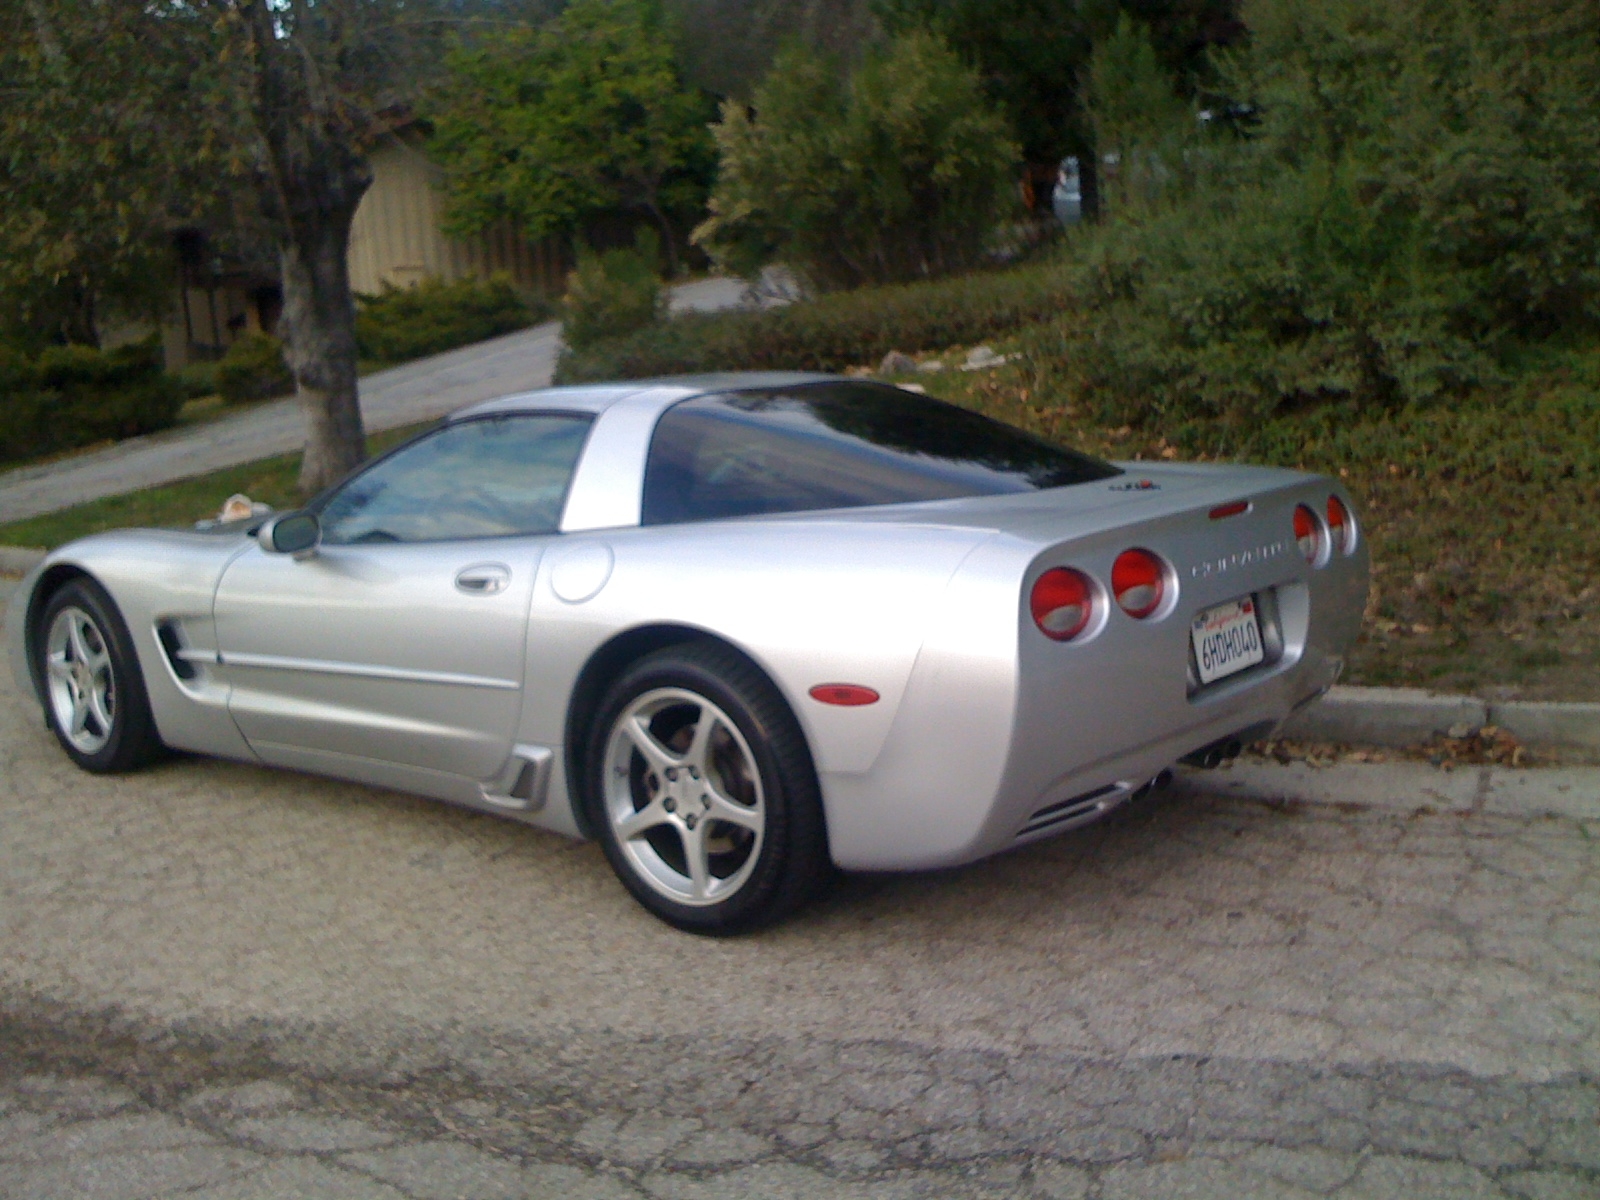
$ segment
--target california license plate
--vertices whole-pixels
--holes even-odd
[[[1201,684],[1207,684],[1262,662],[1265,656],[1255,602],[1250,596],[1201,611],[1192,622],[1191,637]]]

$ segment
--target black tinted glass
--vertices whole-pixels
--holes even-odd
[[[864,383],[832,382],[694,398],[672,407],[658,422],[647,463],[642,514],[644,524],[661,524],[739,516],[865,506],[1032,491],[1103,479],[1120,473],[1110,464],[1060,447],[982,415],[894,387]]]
[[[428,541],[549,533],[557,527],[572,474],[590,427],[589,417],[551,414],[481,418],[450,424],[398,450],[347,482],[320,507],[324,544]]]

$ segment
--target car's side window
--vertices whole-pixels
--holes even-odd
[[[450,424],[396,452],[349,481],[320,506],[324,544],[433,541],[555,532],[571,479],[592,420],[587,416],[562,414],[520,414],[473,419]]]

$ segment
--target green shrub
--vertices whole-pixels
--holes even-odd
[[[1243,9],[1252,34],[1248,49],[1221,64],[1224,89],[1257,105],[1261,118],[1247,138],[1187,136],[1184,152],[1174,153],[1170,133],[1123,123],[1142,153],[1166,154],[1171,167],[1160,188],[1114,189],[1110,221],[1078,240],[1079,310],[1029,338],[1029,353],[1049,389],[1115,423],[1216,417],[1243,427],[1294,408],[1330,402],[1359,410],[1440,401],[1503,379],[1502,361],[1520,345],[1554,336],[1591,336],[1600,322],[1600,93],[1591,84],[1600,66],[1600,11],[1572,0],[1513,1],[1476,7],[1419,0],[1255,0]]]
[[[910,352],[978,342],[1051,317],[1068,304],[1071,282],[1056,263],[1042,262],[1013,270],[834,294],[772,310],[682,314],[649,329],[564,354],[556,370],[559,382],[574,382],[712,371],[761,369],[839,371],[851,366],[874,363],[890,350]]]
[[[15,460],[43,455],[104,440],[127,438],[172,426],[184,398],[180,385],[162,370],[160,343],[153,340],[103,351],[83,346],[50,347],[31,363],[15,354],[0,359],[0,460]]]
[[[276,338],[258,331],[245,334],[236,340],[212,369],[215,391],[228,403],[239,403],[259,400],[290,394],[295,390],[294,378],[285,360],[282,343]]]
[[[870,55],[846,82],[833,66],[797,45],[782,53],[754,98],[754,118],[742,102],[727,102],[715,131],[720,151],[720,174],[710,202],[711,216],[693,236],[726,270],[746,276],[770,261],[784,262],[815,289],[826,290],[925,278],[970,267],[984,259],[987,238],[1014,199],[1009,171],[1020,154],[1005,121],[985,99],[980,80],[940,39],[924,31],[892,38],[884,52]]]
[[[216,371],[216,363],[197,361],[186,365],[173,372],[173,379],[188,399],[199,399],[217,394]]]
[[[359,297],[356,329],[359,352],[364,359],[384,363],[398,363],[460,347],[523,328],[552,315],[552,307],[543,300],[532,301],[519,294],[507,275],[496,274],[485,280],[469,277],[450,282],[431,277],[405,289],[387,283],[379,294]]]
[[[563,341],[574,350],[584,350],[605,339],[624,336],[658,323],[666,316],[666,298],[658,272],[659,239],[649,230],[641,230],[633,247],[581,254],[577,268],[568,276],[564,307]]]

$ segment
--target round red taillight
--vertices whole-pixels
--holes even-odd
[[[1301,553],[1307,562],[1316,566],[1323,557],[1324,545],[1324,533],[1315,515],[1310,508],[1304,505],[1298,505],[1294,511],[1293,518],[1294,534]]]
[[[1053,640],[1068,641],[1082,634],[1090,624],[1094,606],[1094,588],[1089,578],[1081,572],[1067,568],[1053,568],[1043,573],[1033,586],[1030,596],[1030,607],[1033,618],[1040,631]]]
[[[1120,607],[1131,616],[1142,619],[1155,613],[1161,606],[1166,590],[1166,571],[1162,560],[1152,552],[1141,549],[1132,549],[1123,552],[1115,561],[1112,571],[1112,590]]]
[[[1349,554],[1354,548],[1354,530],[1353,521],[1346,506],[1338,497],[1329,495],[1326,507],[1327,524],[1333,550],[1342,554]]]

